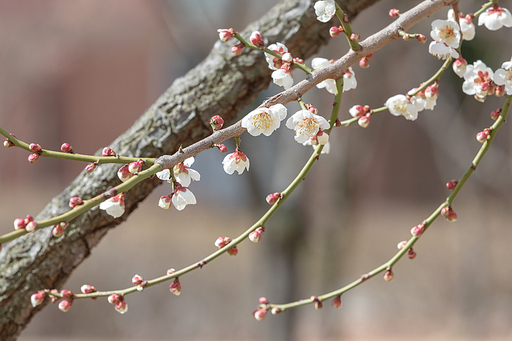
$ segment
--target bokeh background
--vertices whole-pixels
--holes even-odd
[[[492,124],[489,113],[503,104],[503,98],[490,97],[483,104],[461,93],[462,81],[449,70],[443,76],[436,110],[422,112],[414,123],[385,113],[374,116],[367,130],[356,126],[336,129],[331,138],[331,154],[322,157],[303,184],[270,221],[260,243],[243,242],[236,257],[224,256],[207,266],[180,279],[184,290],[179,298],[171,294],[164,284],[127,297],[129,312],[122,317],[105,300],[77,301],[66,315],[51,305],[35,316],[19,340],[451,340],[508,340],[512,338],[511,192],[512,168],[510,127],[505,125],[482,163],[453,204],[460,218],[454,224],[438,219],[416,245],[417,257],[412,261],[403,258],[394,268],[395,280],[389,284],[378,277],[343,295],[343,308],[336,310],[327,303],[319,312],[309,305],[256,323],[251,314],[260,296],[282,303],[321,294],[343,286],[386,261],[396,252],[396,243],[410,237],[410,228],[423,220],[449,195],[443,184],[462,175],[480,146],[474,135]],[[177,77],[182,76],[204,58],[218,38],[216,29],[233,27],[239,31],[268,11],[277,1],[219,0],[132,1],[110,0],[0,0],[0,125],[26,142],[37,142],[45,148],[56,149],[68,141],[78,153],[93,153],[108,144],[135,121]],[[164,274],[167,269],[188,266],[214,251],[217,236],[237,236],[255,221],[268,206],[263,198],[269,193],[283,190],[298,172],[312,150],[296,143],[290,130],[282,128],[268,138],[243,136],[243,147],[251,161],[251,171],[240,176],[224,174],[221,165],[223,155],[213,149],[198,156],[193,168],[201,172],[201,181],[191,185],[199,203],[180,212],[157,208],[158,197],[169,192],[165,184],[155,191],[126,222],[111,231],[69,280],[65,287],[77,292],[82,284],[91,284],[102,290],[126,288],[135,272],[149,279]],[[14,217],[36,214],[82,170],[85,165],[46,158],[29,165],[25,151],[0,148],[0,233],[11,232]],[[341,117],[348,118],[348,109],[357,103],[380,107],[390,96],[406,92],[431,76],[442,63],[428,53],[428,44],[397,41],[376,52],[369,69],[354,67],[359,87],[344,94]],[[463,55],[470,63],[480,58],[494,70],[512,55],[511,28],[493,32],[479,26],[475,40],[464,44]],[[381,1],[359,15],[353,23],[356,32],[364,38],[390,23],[389,8],[410,9],[412,1]],[[316,89],[303,97],[316,106],[328,117],[333,99],[326,91]],[[338,58],[348,49],[342,36],[318,53],[324,58]],[[429,37],[431,20],[446,17],[447,8],[412,29]],[[483,2],[466,0],[460,2],[462,12],[475,12]],[[281,89],[272,85],[242,115]],[[288,109],[292,114],[299,106],[289,103]],[[512,7],[511,1],[502,1],[503,6]]]

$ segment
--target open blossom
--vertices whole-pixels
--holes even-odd
[[[104,210],[110,215],[115,218],[119,217],[124,213],[125,209],[125,203],[124,201],[125,197],[125,193],[121,193],[101,203],[100,204],[100,209]]]
[[[290,88],[293,84],[293,78],[291,74],[290,64],[285,64],[285,65],[272,73],[273,82],[277,85],[279,86],[283,86],[285,90]]]
[[[509,10],[501,7],[497,4],[495,4],[489,8],[483,13],[479,16],[478,21],[479,26],[485,25],[486,28],[493,31],[501,28],[504,26],[508,27],[512,27],[512,16]]]
[[[287,110],[285,106],[281,104],[277,104],[268,108],[264,107],[255,109],[243,118],[241,123],[242,127],[246,128],[249,134],[253,136],[258,136],[263,133],[266,136],[270,136],[272,133],[274,131],[280,127],[280,122],[285,118],[287,114]]]
[[[176,209],[181,211],[182,210],[186,207],[186,205],[192,204],[196,204],[196,199],[193,193],[186,187],[177,187],[172,197],[172,202]]]
[[[465,80],[462,86],[463,92],[469,95],[474,95],[477,100],[481,101],[485,100],[486,96],[494,93],[494,86],[492,83],[493,75],[493,71],[482,62],[483,61],[478,60],[471,65],[468,65],[464,77]]]
[[[186,188],[191,184],[191,180],[198,181],[200,180],[200,174],[195,170],[189,168],[195,161],[194,157],[190,157],[174,166],[173,171],[176,181]],[[171,181],[171,175],[169,169],[165,169],[155,174],[160,179],[166,181]]]
[[[464,17],[461,13],[461,15],[459,19],[460,29],[462,34],[462,38],[465,40],[469,41],[474,39],[475,33],[475,26],[472,21],[472,19],[470,15]],[[453,9],[448,10],[448,20],[455,21],[455,18]]]
[[[325,0],[323,1],[317,1],[314,6],[315,12],[316,16],[317,14],[317,19],[322,22],[327,22],[334,16],[336,12],[336,8],[334,0]]]
[[[432,87],[428,87],[426,90],[420,91],[414,96],[410,97],[410,101],[416,108],[418,112],[419,112],[425,109],[432,110],[434,109],[438,95],[437,88]],[[408,93],[411,94],[417,90],[413,89]]]
[[[266,60],[270,69],[273,70],[277,70],[282,66],[283,62],[281,59],[270,54],[266,53],[265,54]],[[282,55],[288,52],[287,46],[278,42],[277,43],[269,45],[267,48],[272,51],[273,51]]]
[[[499,85],[504,86],[505,86],[505,90],[507,94],[508,95],[512,95],[512,62],[504,62],[501,67],[494,73],[493,78],[494,82]]]
[[[233,174],[235,170],[240,174],[242,174],[246,168],[249,172],[249,160],[238,146],[235,152],[227,155],[222,162],[224,171],[228,174]]]
[[[354,71],[350,66],[345,72],[344,77],[343,75],[344,85],[343,90],[344,92],[357,87],[357,82]],[[317,84],[317,88],[325,88],[329,93],[334,94],[336,93],[336,83],[334,79],[327,79]],[[315,70],[319,70],[324,68],[330,65],[332,63],[327,59],[318,57],[312,59],[312,68]]]
[[[418,109],[408,100],[406,96],[400,94],[392,97],[387,100],[384,105],[387,106],[390,113],[396,116],[404,116],[407,120],[411,120],[413,121],[417,119],[418,115]]]
[[[313,114],[308,110],[300,110],[293,115],[287,120],[286,125],[289,129],[293,129],[295,132],[295,140],[300,143],[304,143],[317,134],[320,129],[325,130],[331,128],[327,120],[321,116]]]
[[[429,46],[429,53],[442,59],[446,59],[451,57],[458,58],[460,54],[454,49],[458,48],[461,38],[460,27],[455,21],[438,19],[432,22],[432,29],[430,34],[433,40]]]

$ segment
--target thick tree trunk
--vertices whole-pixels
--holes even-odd
[[[246,50],[240,57],[234,57],[230,51],[231,44],[218,41],[207,58],[183,77],[175,81],[172,85],[140,118],[133,126],[115,140],[110,146],[120,155],[128,156],[155,157],[175,152],[181,145],[186,146],[203,138],[210,134],[209,117],[218,114],[228,123],[234,120],[238,111],[252,102],[260,92],[268,87],[270,80],[270,72],[262,52]],[[137,206],[161,181],[156,178],[141,183],[126,194],[126,213],[120,218],[114,219],[96,208],[79,217],[70,224],[68,233],[64,238],[54,239],[49,228],[28,234],[5,246],[0,253],[0,340],[14,340],[33,316],[44,305],[32,308],[29,295],[43,288],[60,288],[78,265],[89,255],[90,251],[109,230],[124,221]],[[247,38],[253,30],[259,30],[270,43],[279,41],[285,44],[294,56],[308,58],[329,40],[328,29],[330,24],[322,24],[317,20],[312,7],[315,1],[307,0],[286,0],[277,5],[258,21],[252,24],[241,34]],[[87,199],[97,195],[119,183],[116,173],[119,165],[101,165],[92,174],[82,173],[59,195],[52,199],[35,220],[43,220],[69,211],[68,203],[70,197],[77,196]],[[342,2],[350,18],[356,17],[357,13],[378,0],[347,0]]]

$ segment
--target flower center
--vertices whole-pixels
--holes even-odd
[[[261,112],[254,116],[253,121],[253,126],[258,129],[262,130],[270,128],[274,120],[272,116],[267,112]]]
[[[312,136],[313,136],[317,133],[319,129],[319,125],[318,124],[314,118],[309,117],[304,119],[300,122],[296,123],[296,132],[301,135]]]
[[[510,68],[505,70],[505,74],[503,76],[504,80],[508,83],[512,82],[512,68]]]
[[[398,101],[393,104],[393,109],[398,112],[402,115],[405,116],[408,114],[407,111],[407,103],[404,101]]]
[[[439,37],[443,40],[447,42],[450,42],[454,40],[456,36],[455,33],[454,27],[450,25],[445,25],[441,27],[439,31]]]

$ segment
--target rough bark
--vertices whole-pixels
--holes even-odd
[[[234,57],[230,51],[231,44],[218,41],[207,58],[183,77],[176,80],[156,102],[124,133],[110,145],[118,154],[128,156],[155,157],[175,152],[181,145],[186,146],[203,138],[211,133],[208,121],[211,116],[218,114],[228,123],[234,120],[238,111],[252,102],[260,92],[268,87],[270,80],[270,72],[262,52],[246,50],[240,57]],[[30,295],[43,288],[60,288],[78,265],[90,254],[91,250],[109,230],[124,221],[138,205],[161,181],[157,179],[151,179],[138,185],[126,194],[126,213],[116,220],[96,208],[79,217],[70,224],[65,238],[54,239],[49,228],[28,234],[6,245],[0,253],[0,340],[14,340],[33,317],[44,305],[33,308],[30,303]],[[309,57],[329,40],[328,29],[329,25],[318,22],[314,13],[313,0],[285,0],[269,11],[266,15],[243,31],[242,35],[247,38],[253,30],[259,30],[270,43],[278,41],[286,44],[294,56]],[[92,174],[82,173],[60,194],[51,200],[35,220],[43,220],[69,211],[68,202],[71,196],[78,196],[87,199],[99,194],[119,183],[116,173],[119,165],[101,165]],[[351,19],[360,11],[377,1],[340,0]]]

